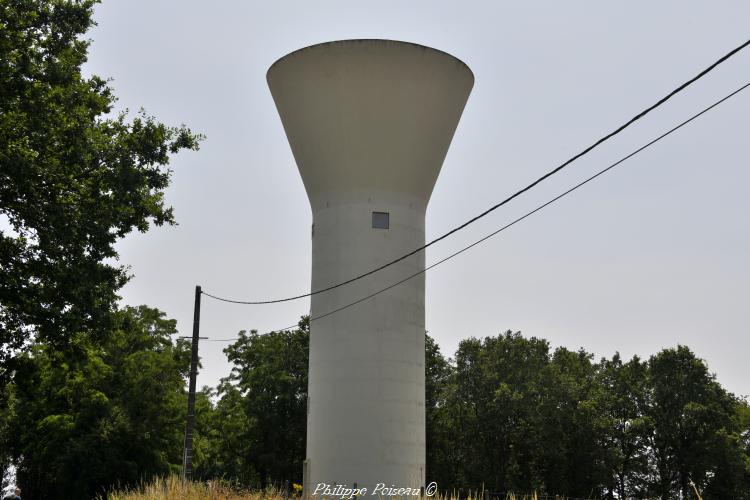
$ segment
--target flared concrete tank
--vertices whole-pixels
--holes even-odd
[[[473,84],[473,74],[463,62],[447,53],[415,44],[384,40],[348,40],[319,44],[290,53],[273,64],[266,76],[312,207],[312,290],[319,290],[375,268],[425,244],[425,213],[430,196]],[[305,478],[305,493],[312,496],[318,484],[367,486],[369,494],[378,485],[419,488],[425,480],[425,326],[424,275],[360,303],[311,322]],[[366,296],[424,268],[425,260],[422,252],[369,277],[312,297],[311,314],[314,319]]]

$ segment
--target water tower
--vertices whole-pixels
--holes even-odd
[[[473,85],[474,77],[467,65],[447,53],[417,44],[385,40],[347,40],[320,44],[298,50],[274,62],[266,77],[311,204],[312,214],[312,290],[318,290],[359,275],[425,244],[425,212],[442,164]],[[425,387],[424,344],[425,330],[424,275],[356,305],[311,323],[305,491],[310,496],[319,482],[373,488],[379,483],[401,487],[421,487],[425,478]],[[374,292],[424,268],[425,260],[422,252],[369,277],[312,297],[311,312],[313,319]]]

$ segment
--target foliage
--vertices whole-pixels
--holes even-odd
[[[649,438],[653,431],[653,422],[647,412],[651,400],[648,382],[648,364],[642,361],[636,356],[624,364],[620,356],[617,352],[611,360],[602,359],[597,369],[596,380],[597,386],[595,400],[600,413],[600,424],[602,428],[599,445],[604,450],[603,465],[607,472],[602,484],[610,496],[617,495],[618,498],[642,498],[647,494],[649,479]]]
[[[12,385],[0,385],[0,492],[4,492],[9,485],[12,462],[8,448],[10,435],[9,430],[14,415],[15,403],[14,391]]]
[[[454,450],[450,445],[454,433],[446,413],[447,391],[445,390],[452,374],[452,368],[440,351],[439,347],[432,337],[425,335],[425,413],[426,439],[426,467],[428,484],[431,478],[449,477],[453,473],[449,464],[454,463]]]
[[[92,343],[84,335],[73,339],[73,352],[62,353],[45,344],[38,344],[20,358],[13,388],[15,397],[7,444],[17,466],[17,476],[26,496],[34,498],[89,498],[111,486],[135,484],[142,479],[179,470],[186,403],[184,380],[189,362],[189,345],[185,342],[171,343],[170,335],[176,333],[175,321],[167,319],[157,310],[141,306],[122,310],[115,315],[116,328],[98,343]]]
[[[718,384],[704,362],[697,358],[685,345],[672,349],[666,349],[651,358],[649,362],[650,385],[652,392],[652,403],[646,410],[654,424],[649,444],[654,456],[656,475],[652,488],[654,495],[667,499],[675,490],[684,496],[692,494],[691,480],[709,498],[735,498],[750,497],[750,472],[747,468],[747,456],[743,457],[741,447],[741,433],[744,429],[739,426],[738,401]]]
[[[444,493],[467,494],[482,488],[492,492],[523,491],[583,498],[677,498],[693,496],[693,484],[706,499],[750,499],[750,406],[723,390],[702,361],[684,346],[663,350],[644,362],[638,356],[624,362],[618,354],[595,363],[585,350],[551,349],[547,341],[510,332],[498,336],[461,341],[454,361],[445,359],[433,339],[426,337],[426,419],[428,442],[428,481],[437,481]],[[156,311],[143,307],[122,312],[119,329],[99,348],[80,340],[79,357],[65,361],[53,350],[39,346],[23,359],[22,383],[10,386],[10,425],[16,425],[18,438],[10,442],[23,485],[65,484],[66,491],[103,491],[117,482],[126,485],[177,469],[184,421],[184,379],[189,353],[186,344],[175,347],[167,341],[175,326]],[[233,374],[215,389],[205,387],[197,396],[194,468],[197,479],[221,479],[249,489],[300,481],[305,442],[309,321],[304,317],[296,330],[264,334],[242,332],[238,341],[224,350],[234,365]]]
[[[508,332],[504,335],[483,340],[471,339],[462,341],[456,354],[456,364],[447,404],[451,417],[446,423],[458,430],[449,446],[458,450],[458,465],[455,477],[441,478],[440,487],[462,488],[467,489],[483,484],[506,491],[531,491],[542,485],[531,460],[533,450],[538,448],[539,437],[536,433],[538,416],[535,411],[541,402],[541,377],[548,359],[548,342],[536,338],[525,339],[517,333]]]
[[[693,495],[692,484],[707,498],[750,498],[750,409],[745,401],[726,393],[708,372],[705,363],[684,346],[664,350],[644,362],[638,356],[624,362],[618,354],[595,363],[591,354],[561,347],[551,351],[548,341],[508,331],[495,337],[462,340],[454,360],[447,360],[429,335],[425,338],[426,383],[427,481],[436,481],[443,491],[464,495],[482,488],[494,492],[523,491],[583,498],[676,498]],[[230,477],[249,487],[299,479],[304,452],[307,351],[309,330],[304,320],[295,332],[272,332],[264,337],[253,331],[225,351],[236,366],[231,380],[225,380],[198,413],[200,470],[202,477]]]
[[[134,229],[145,232],[150,224],[173,223],[172,209],[164,204],[163,196],[170,179],[169,157],[183,149],[196,149],[200,138],[185,127],[168,127],[141,112],[129,120],[125,112],[115,117],[109,115],[116,100],[106,81],[96,76],[83,77],[81,68],[87,57],[89,42],[80,37],[92,26],[93,0],[1,0],[0,13],[0,383],[6,382],[13,372],[15,355],[34,339],[64,348],[69,340],[84,333],[97,334],[111,330],[117,290],[129,279],[125,268],[111,263],[117,256],[114,243]]]
[[[307,381],[309,338],[309,317],[300,319],[298,329],[260,334],[256,331],[240,332],[239,340],[225,349],[228,358],[234,365],[231,376],[219,388],[220,399],[213,410],[213,415],[199,416],[198,433],[215,437],[217,444],[203,461],[196,461],[196,473],[205,477],[220,475],[240,479],[247,484],[265,489],[268,484],[280,485],[286,480],[302,483],[302,463],[304,458],[306,426]],[[204,425],[207,420],[214,422],[212,428]]]
[[[251,423],[246,412],[246,402],[237,386],[225,379],[216,390],[206,387],[198,395],[196,405],[196,425],[194,435],[194,476],[208,480],[212,478],[226,478],[244,485],[258,484],[258,476],[248,458],[247,449],[247,436]]]
[[[493,491],[549,491],[576,496],[588,496],[600,483],[603,472],[600,461],[601,450],[598,444],[597,411],[592,402],[594,367],[586,353],[558,349],[551,355],[547,341],[534,338],[528,339],[510,331],[502,335],[481,340],[469,339],[462,342],[456,355],[455,369],[446,388],[446,400],[439,426],[441,435],[449,438],[440,448],[449,450],[448,463],[436,464],[442,475],[436,477],[428,469],[428,474],[443,487],[466,490],[484,485]],[[452,466],[452,473],[445,473]]]
[[[701,360],[684,346],[664,350],[644,362],[637,357],[623,363],[619,354],[594,364],[589,353],[558,348],[552,354],[546,341],[507,332],[501,336],[462,341],[446,376],[444,357],[427,349],[427,377],[439,365],[439,393],[428,397],[427,432],[430,437],[428,479],[437,481],[444,491],[465,491],[482,487],[492,491],[533,491],[577,497],[632,498],[681,498],[693,496],[693,483],[705,498],[750,498],[749,411],[747,403],[724,391]]]

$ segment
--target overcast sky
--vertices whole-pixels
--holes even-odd
[[[614,2],[494,2],[382,1],[292,2],[105,0],[97,9],[87,72],[110,78],[121,107],[145,110],[167,124],[185,124],[207,136],[200,152],[183,152],[172,161],[173,181],[166,194],[180,225],[128,236],[118,246],[122,261],[136,277],[122,290],[123,304],[155,306],[177,320],[182,335],[191,334],[194,285],[217,295],[243,299],[276,298],[310,291],[311,210],[265,79],[268,66],[290,51],[319,42],[356,38],[382,38],[415,42],[448,52],[467,63],[477,79],[439,177],[427,214],[427,238],[433,238],[491,206],[592,143],[750,37],[748,2],[648,1]],[[750,89],[562,201],[426,275],[426,326],[446,355],[452,356],[462,338],[491,336],[509,329],[549,340],[553,346],[582,347],[597,356],[648,356],[663,348],[685,343],[704,359],[723,385],[737,394],[750,394],[750,221],[750,139]],[[528,194],[429,250],[429,264],[503,225],[627,153],[750,80],[750,47],[651,115]],[[235,306],[203,298],[201,335],[229,339],[243,329],[265,331],[288,326],[309,310],[309,300],[270,306]],[[230,371],[221,342],[202,342],[199,385],[214,385]]]

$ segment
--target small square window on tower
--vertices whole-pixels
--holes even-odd
[[[389,213],[385,212],[372,212],[372,228],[383,229],[389,229]]]

